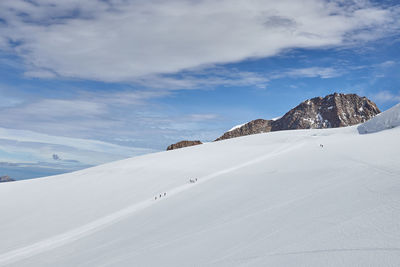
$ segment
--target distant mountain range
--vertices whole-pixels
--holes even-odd
[[[261,133],[265,133],[275,131],[302,129],[312,129],[333,128],[349,126],[359,124],[369,120],[381,112],[374,102],[365,97],[361,97],[355,94],[343,94],[335,93],[322,97],[317,97],[304,101],[280,118],[271,120],[261,119],[257,119],[231,129],[215,140],[218,141],[243,136]],[[181,141],[168,147],[168,150],[201,144],[201,141]]]

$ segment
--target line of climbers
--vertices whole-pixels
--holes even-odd
[[[159,197],[160,199],[163,195],[165,197],[166,196],[166,192],[165,191],[162,195],[161,192],[158,197],[157,194],[154,198],[156,201]],[[191,183],[195,183],[199,180],[196,178],[192,179],[189,179],[189,182]]]
[[[196,183],[198,179],[196,178],[192,179],[191,177],[189,180],[190,183]],[[166,196],[166,192],[162,193],[164,194],[159,194],[159,198],[163,197],[161,196]],[[323,144],[320,144],[321,149],[322,148],[324,147]],[[155,200],[157,200],[157,196],[155,196]]]
[[[159,196],[160,199],[162,196],[166,196],[166,192],[165,191],[162,195],[160,192]],[[158,197],[156,196],[155,195],[155,199],[156,201]]]

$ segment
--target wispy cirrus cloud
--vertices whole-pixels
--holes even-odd
[[[296,78],[300,77],[301,78],[313,78],[318,77],[324,79],[328,78],[332,78],[340,76],[343,74],[343,71],[339,71],[338,69],[331,67],[311,67],[307,68],[301,68],[293,69],[285,71],[282,72],[273,76],[275,78],[289,77]]]
[[[400,102],[400,91],[397,92],[397,93],[386,90],[382,90],[384,91],[380,91],[375,94],[371,95],[371,98],[378,103],[389,103],[387,102],[395,103]]]
[[[78,138],[71,138],[59,136],[55,136],[24,130],[0,128],[0,175],[8,174],[17,179],[22,179],[55,174],[72,171],[108,162],[148,153],[155,151],[147,148],[121,146],[111,143],[94,140]]]
[[[391,67],[397,64],[396,63],[396,62],[392,60],[389,60],[385,61],[381,63],[380,62],[377,66],[385,68],[387,67]]]
[[[183,135],[187,138],[199,131],[203,131],[203,138],[212,139],[216,133],[210,133],[205,124],[211,122],[215,122],[220,119],[218,115],[208,112],[181,113],[175,114],[168,105],[161,105],[155,102],[158,98],[173,97],[174,92],[163,90],[151,90],[147,89],[132,91],[126,90],[94,92],[90,91],[77,91],[72,97],[64,98],[29,97],[25,99],[19,99],[17,103],[11,106],[0,106],[0,119],[2,127],[11,129],[28,130],[32,132],[45,133],[51,136],[62,136],[95,139],[130,147],[146,147],[157,150],[161,149],[172,141]]]
[[[176,75],[148,75],[138,78],[134,83],[147,88],[153,88],[166,90],[189,89],[199,89],[214,88],[220,86],[230,87],[253,86],[260,88],[264,88],[268,85],[269,78],[266,73],[253,72],[240,70],[234,68],[220,67],[214,66],[202,69],[193,69],[187,70]]]
[[[283,0],[278,2],[226,0],[218,1],[205,0],[197,1],[184,0],[162,1],[127,1],[119,0],[107,1],[91,0],[85,1],[5,0],[0,2],[0,15],[4,22],[0,27],[0,43],[2,48],[23,58],[26,69],[26,75],[40,78],[56,76],[114,82],[128,81],[151,82],[142,77],[154,75],[165,84],[173,84],[178,87],[192,87],[200,82],[188,78],[181,80],[164,77],[160,78],[159,74],[171,74],[194,68],[202,68],[214,64],[237,62],[245,59],[274,56],[286,49],[295,48],[317,48],[352,44],[362,41],[372,40],[391,34],[399,30],[399,8],[395,6],[384,8],[375,5],[368,1],[335,1],[313,0],[299,1]],[[208,83],[227,83],[216,77]],[[322,73],[322,78],[331,75]]]

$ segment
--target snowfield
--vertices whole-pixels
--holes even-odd
[[[400,103],[388,110],[380,114],[368,121],[362,124],[358,127],[358,129],[361,134],[372,133],[400,126]]]
[[[370,134],[360,134],[356,126],[336,129],[285,131],[254,135],[137,157],[107,164],[64,175],[0,184],[0,266],[396,266],[400,265],[400,126]],[[189,179],[196,179],[197,183],[189,183]],[[383,113],[375,119],[386,118]],[[393,126],[400,122],[392,121]]]

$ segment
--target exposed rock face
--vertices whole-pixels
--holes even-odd
[[[336,94],[329,95],[323,98],[317,97],[303,102],[299,105],[291,110],[278,120],[273,123],[271,131],[287,130],[292,129],[330,128],[349,126],[365,122],[381,112],[374,103],[365,97],[361,97],[355,94]]]
[[[6,175],[5,176],[1,176],[0,178],[0,182],[8,182],[15,181],[13,179]]]
[[[355,94],[342,94],[334,93],[323,98],[319,97],[304,101],[299,105],[288,112],[282,117],[276,120],[258,120],[252,121],[238,128],[228,132],[215,140],[216,141],[247,135],[260,133],[264,132],[297,129],[326,128],[332,128],[349,126],[365,122],[381,112],[374,103],[365,97],[361,97]]]
[[[242,126],[232,130],[225,133],[220,137],[215,140],[216,141],[238,137],[243,136],[260,133],[270,132],[271,131],[272,123],[274,121],[271,120],[257,119],[243,125]]]
[[[167,147],[167,151],[170,150],[186,147],[191,146],[198,145],[202,144],[202,142],[197,140],[195,141],[188,141],[184,140],[186,141],[181,141],[177,143],[171,145]]]

